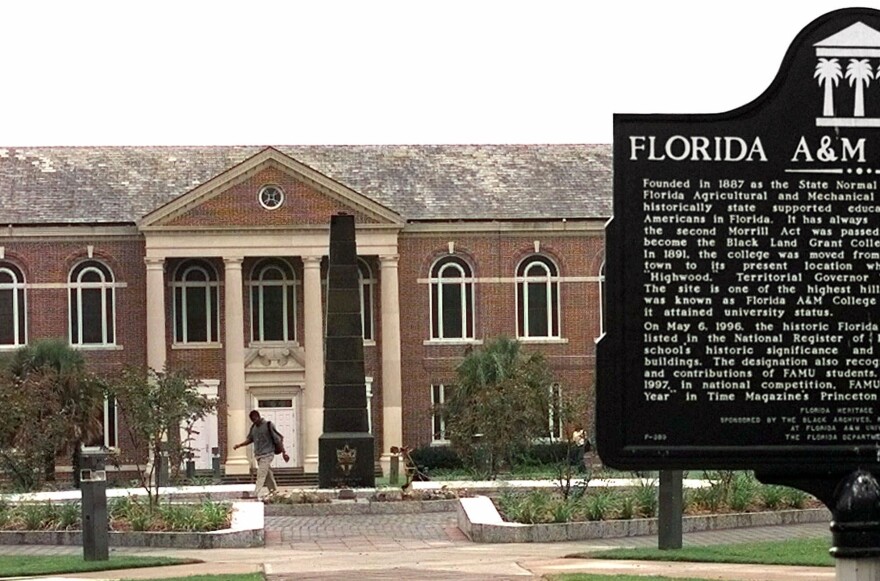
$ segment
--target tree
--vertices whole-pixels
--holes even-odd
[[[84,357],[61,339],[36,341],[15,351],[5,362],[0,388],[0,403],[9,413],[8,421],[3,422],[4,464],[15,463],[15,458],[21,458],[44,471],[41,477],[25,476],[26,470],[9,468],[20,474],[23,480],[18,483],[21,487],[38,486],[42,479],[54,480],[55,458],[60,454],[71,454],[76,483],[78,480],[78,452],[81,445],[101,435],[102,425],[103,390],[98,380],[86,371]]]
[[[174,458],[182,458],[189,449],[189,441],[180,438],[180,429],[190,432],[193,423],[204,417],[216,408],[216,403],[197,391],[198,382],[185,371],[173,370],[156,371],[152,369],[128,368],[108,386],[109,393],[115,398],[121,422],[126,428],[131,442],[135,449],[148,451],[148,458],[139,458],[135,460],[141,484],[147,491],[151,508],[158,504],[159,482],[157,471],[163,452]]]
[[[534,440],[548,435],[549,386],[552,382],[547,361],[538,353],[527,354],[521,351],[520,344],[511,338],[501,337],[467,355],[457,370],[457,384],[451,391],[444,406],[447,434],[453,447],[472,468],[491,478],[495,477],[501,465],[511,460],[530,446]]]
[[[855,84],[854,117],[864,117],[864,89],[870,82],[872,78],[872,67],[867,59],[851,59],[847,65],[845,77],[849,80],[850,87]]]
[[[838,59],[834,58],[828,59],[824,58],[820,58],[814,73],[814,78],[817,78],[820,86],[824,86],[824,93],[823,116],[829,117],[834,116],[833,89],[838,84],[842,74],[842,69]]]
[[[586,463],[585,455],[588,448],[592,446],[592,436],[585,426],[593,424],[590,415],[591,400],[588,390],[582,387],[569,393],[565,393],[555,402],[550,402],[553,407],[553,419],[560,426],[558,431],[550,434],[551,449],[557,451],[558,457],[554,458],[555,483],[561,495],[567,499],[576,490],[584,492],[590,476],[590,470]]]

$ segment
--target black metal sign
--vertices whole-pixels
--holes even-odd
[[[848,9],[827,14],[806,27],[792,43],[773,85],[754,102],[732,112],[715,115],[616,115],[614,121],[614,216],[607,229],[605,337],[599,342],[597,433],[600,454],[608,465],[623,468],[782,468],[795,466],[834,470],[879,463],[880,455],[880,15],[874,9]]]

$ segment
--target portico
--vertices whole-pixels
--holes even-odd
[[[318,438],[322,432],[324,378],[322,261],[328,255],[329,219],[314,214],[315,207],[304,206],[291,214],[289,223],[267,225],[265,216],[278,216],[260,204],[259,194],[263,183],[279,184],[278,193],[301,186],[315,199],[311,206],[322,203],[335,211],[348,211],[357,217],[357,254],[378,265],[379,309],[381,332],[374,340],[379,353],[381,381],[371,388],[381,393],[382,434],[375,434],[382,454],[383,469],[387,470],[389,447],[402,444],[400,312],[397,273],[398,235],[403,223],[395,213],[327,179],[277,151],[268,149],[143,218],[138,227],[145,236],[147,364],[161,370],[169,359],[185,355],[199,361],[222,358],[222,367],[211,368],[223,377],[204,377],[220,380],[220,400],[226,404],[219,420],[226,474],[247,474],[251,465],[245,448],[233,450],[232,445],[245,439],[248,427],[247,413],[266,400],[288,402],[295,425],[291,427],[299,454],[295,455],[306,473],[318,472]],[[268,338],[254,329],[260,324],[289,325],[289,332]],[[257,281],[257,266],[271,262],[280,265],[270,282]],[[199,209],[217,204],[240,206],[238,216]],[[255,295],[254,288],[259,284],[272,285],[265,295]],[[179,271],[187,264],[195,265],[183,274]]]

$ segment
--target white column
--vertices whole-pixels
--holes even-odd
[[[225,270],[224,293],[225,334],[224,334],[226,382],[225,388],[227,405],[227,441],[225,474],[247,474],[251,468],[245,447],[233,450],[234,445],[246,439],[248,420],[246,409],[244,361],[245,357],[244,346],[242,257],[224,257]]]
[[[320,269],[322,257],[302,257],[304,265],[303,285],[304,305],[305,390],[304,397],[304,472],[309,473],[318,473],[318,452],[319,438],[323,431],[324,360],[324,338],[322,296]]]
[[[398,255],[380,256],[381,322],[381,329],[383,416],[383,437],[380,461],[384,475],[388,475],[390,468],[390,447],[403,445],[402,414],[402,391],[400,313],[398,271]]]
[[[148,367],[161,372],[166,364],[166,326],[164,270],[164,259],[147,257],[145,261],[146,267],[146,347],[147,363]]]

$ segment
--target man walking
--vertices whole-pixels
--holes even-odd
[[[271,463],[276,452],[276,441],[285,462],[289,462],[289,456],[283,444],[283,436],[277,431],[272,423],[263,419],[257,410],[252,410],[249,415],[252,425],[245,441],[234,445],[233,450],[250,444],[254,444],[254,455],[257,461],[257,476],[255,486],[255,495],[259,500],[264,483],[271,494],[278,488],[271,467]]]

